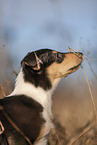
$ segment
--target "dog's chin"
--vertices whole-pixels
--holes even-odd
[[[61,76],[61,78],[65,77],[72,73],[76,71],[80,68],[81,64],[82,63],[78,64],[78,65],[73,67],[69,69],[68,70],[66,74],[65,72],[65,74]]]
[[[81,64],[82,63],[78,64],[78,65],[73,67],[68,70],[68,72],[72,72],[71,73],[76,71],[80,68]]]

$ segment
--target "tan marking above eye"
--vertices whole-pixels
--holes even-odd
[[[52,53],[59,53],[56,51],[52,51]]]

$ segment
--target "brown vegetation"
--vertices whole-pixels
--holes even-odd
[[[81,71],[82,70],[79,70],[64,80],[63,82],[63,79],[53,95],[53,103],[52,110],[54,118],[53,121],[54,127],[51,131],[48,143],[48,145],[97,145],[97,123],[95,120],[95,114],[93,104],[87,83],[85,78]],[[17,74],[14,71],[13,73],[9,75],[10,76],[5,78],[7,79],[3,79],[5,76],[4,74],[0,74],[0,98],[2,98],[11,93],[13,89],[13,83]],[[96,96],[97,92],[97,84],[94,77],[91,80],[91,87],[94,99],[95,107],[96,110],[97,108],[97,100]],[[3,70],[2,70],[3,72],[5,71]]]
[[[54,125],[54,127],[51,132],[48,143],[48,145],[96,145],[97,143],[97,122],[95,122],[95,114],[93,109],[93,105],[91,101],[91,98],[89,92],[88,87],[85,81],[83,83],[83,79],[77,79],[74,84],[71,75],[70,79],[65,79],[65,84],[64,81],[62,81],[56,90],[53,96],[53,105],[52,109],[54,117],[53,121]],[[0,86],[0,98],[4,97],[12,92],[12,87],[10,81],[6,80],[2,82],[2,83]],[[94,97],[95,102],[97,101],[96,96],[96,84],[94,80],[91,81],[94,82],[92,89]],[[96,106],[97,108],[97,104],[96,102]]]

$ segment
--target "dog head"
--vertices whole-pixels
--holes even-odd
[[[49,49],[42,49],[34,52],[28,53],[26,57],[23,59],[21,63],[24,76],[24,80],[33,84],[37,87],[39,86],[46,90],[50,89],[56,80],[59,80],[64,77],[71,73],[77,71],[80,66],[83,58],[83,54],[79,52],[76,52],[62,53]]]

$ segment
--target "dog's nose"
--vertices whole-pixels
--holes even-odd
[[[83,53],[79,52],[78,55],[80,59],[83,59]]]
[[[75,53],[82,61],[83,57],[83,53],[79,52],[75,52]]]

